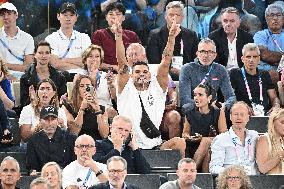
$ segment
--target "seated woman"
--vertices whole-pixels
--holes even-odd
[[[44,79],[40,81],[35,91],[32,86],[29,88],[30,100],[31,98],[31,103],[23,108],[20,115],[19,121],[21,137],[24,143],[25,142],[26,142],[31,136],[34,132],[41,129],[41,128],[38,127],[40,110],[44,107],[48,105],[52,105],[58,108],[58,116],[61,128],[67,126],[67,120],[65,112],[62,108],[59,108],[59,102],[58,98],[57,89],[54,83],[51,79],[47,78],[49,79]]]
[[[8,70],[3,61],[0,58],[0,97],[3,103],[6,110],[11,110],[14,106],[14,98],[12,94],[10,79],[9,81],[7,77],[8,75]]]
[[[99,71],[100,66],[103,62],[104,58],[104,52],[102,48],[100,46],[96,45],[91,45],[83,52],[82,57],[82,62],[86,71],[86,75],[87,75],[91,78],[93,86],[95,87],[97,98],[99,102],[99,104],[105,106],[110,117],[113,117],[117,115],[116,111],[112,107],[116,108],[116,101],[115,76],[112,69],[110,67],[108,71],[108,72]]]
[[[22,107],[29,104],[30,103],[29,94],[29,87],[33,86],[35,88],[41,80],[49,78],[54,82],[58,90],[58,93],[59,97],[66,93],[67,89],[66,82],[66,80],[62,73],[56,69],[50,64],[51,56],[51,48],[49,43],[45,41],[41,41],[35,46],[34,53],[34,63],[30,65],[30,67],[26,70],[24,75],[20,78],[20,102]]]
[[[264,174],[284,174],[283,162],[284,152],[284,140],[283,142],[284,133],[283,129],[284,123],[284,109],[275,109],[270,115],[268,122],[268,133],[265,134],[259,137],[256,148],[256,159],[258,166],[259,171]]]
[[[251,189],[253,188],[248,175],[246,173],[243,167],[238,165],[234,165],[227,167],[223,172],[218,175],[217,180],[217,189]]]
[[[99,104],[98,100],[96,96],[96,92],[94,90],[90,77],[83,75],[77,75],[76,77],[74,86],[72,91],[71,102],[69,103],[66,101],[63,103],[67,117],[68,123],[68,127],[70,130],[72,132],[79,135],[86,134],[92,136],[96,140],[100,140],[107,137],[109,133],[108,115],[105,111],[105,107]]]
[[[202,165],[202,172],[208,172],[208,162],[204,160],[208,154],[211,143],[214,137],[218,134],[227,131],[224,109],[214,108],[211,104],[212,97],[213,91],[210,85],[206,84],[199,84],[194,90],[194,94],[195,108],[187,113],[184,125],[182,136],[184,138],[174,138],[164,143],[162,147],[167,147],[173,149],[179,148],[177,149],[185,150],[184,155],[187,157],[192,157],[195,161],[198,169]]]
[[[55,162],[47,162],[42,168],[41,173],[41,177],[45,178],[48,182],[50,186],[51,189],[61,189],[62,181],[62,174],[61,176],[62,171],[59,165]]]

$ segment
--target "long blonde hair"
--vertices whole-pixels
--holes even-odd
[[[270,114],[268,122],[268,134],[271,145],[271,157],[275,157],[279,155],[280,154],[282,150],[282,146],[280,142],[281,138],[282,138],[275,130],[275,121],[283,116],[284,116],[284,109],[280,109],[280,108],[275,110]]]

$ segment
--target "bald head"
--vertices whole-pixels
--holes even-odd
[[[128,66],[132,67],[134,65],[132,64],[139,61],[144,62],[146,62],[147,61],[145,48],[140,44],[138,43],[131,43],[128,47],[126,51],[127,61],[128,59]]]

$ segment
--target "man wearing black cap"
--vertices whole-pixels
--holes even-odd
[[[33,175],[37,172],[39,172],[44,164],[51,161],[55,161],[63,168],[75,159],[74,148],[76,137],[75,135],[71,134],[67,131],[62,129],[58,126],[58,113],[57,109],[53,106],[46,106],[41,109],[40,116],[40,122],[38,126],[37,125],[39,131],[32,136],[28,142],[27,147],[27,161],[28,167],[31,171],[31,175]]]
[[[61,25],[59,30],[47,36],[45,40],[49,42],[51,46],[53,55],[51,60],[51,64],[56,68],[61,70],[68,71],[71,75],[75,75],[75,73],[83,73],[83,66],[82,62],[81,55],[84,51],[91,43],[90,37],[86,33],[81,33],[73,29],[78,17],[77,11],[75,5],[71,3],[67,2],[68,3],[63,3],[58,12],[57,17]]]

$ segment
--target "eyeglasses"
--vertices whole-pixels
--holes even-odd
[[[107,171],[111,174],[119,173],[118,174],[123,172],[125,169],[120,169],[114,170],[116,169],[112,169]]]
[[[84,149],[82,148],[90,149],[96,146],[92,145],[88,145],[90,144],[86,145],[81,145],[83,144],[79,145],[74,146],[79,149]]]
[[[226,179],[230,181],[234,180],[238,181],[242,178],[241,177],[237,176],[227,176]]]
[[[215,54],[216,52],[211,50],[205,51],[207,50],[201,50],[197,52],[201,53],[199,54],[206,55],[204,54],[211,56]]]
[[[279,18],[283,16],[283,14],[279,13],[271,13],[267,15],[267,17],[272,18],[274,18],[276,16],[278,18]]]

